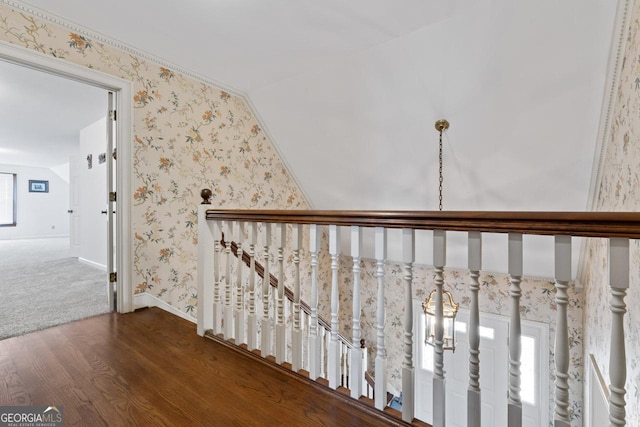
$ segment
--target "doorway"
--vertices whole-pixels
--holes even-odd
[[[110,220],[110,229],[114,231],[107,249],[108,271],[111,277],[111,307],[122,313],[132,311],[133,307],[133,296],[131,277],[131,204],[128,196],[131,192],[131,158],[131,122],[132,112],[131,101],[132,83],[121,79],[16,46],[0,44],[0,60],[69,79],[113,94],[112,106],[104,110],[117,110],[117,122],[107,126],[108,133],[112,134],[115,140],[120,141],[117,152],[118,159],[110,175],[107,175],[107,181],[115,187],[113,193],[105,204],[106,215]],[[105,162],[110,163],[113,153],[108,147],[105,151]],[[69,222],[67,210],[71,210],[68,205],[64,212]],[[64,105],[64,97],[60,101],[60,106]],[[99,152],[95,163],[100,162]],[[116,198],[119,206],[115,209]],[[115,114],[107,120],[115,118]],[[56,114],[54,109],[50,114]]]
[[[480,312],[480,386],[482,395],[481,414],[481,425],[507,425],[508,353],[509,318]],[[536,322],[522,320],[521,393],[523,412],[523,426],[530,427],[548,425],[549,413],[549,400],[548,325]],[[468,338],[469,310],[460,309],[456,321],[456,352],[445,351],[446,407],[446,423],[451,426],[467,426],[467,390],[469,378],[469,355]],[[417,327],[415,351],[415,399],[416,417],[428,423],[432,423],[432,407],[433,347],[424,344],[424,327]],[[414,300],[414,326],[425,325],[425,315],[421,306],[421,301]]]

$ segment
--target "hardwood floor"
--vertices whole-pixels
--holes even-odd
[[[0,341],[0,406],[55,405],[63,408],[65,426],[133,425],[150,426],[202,425],[213,426],[347,426],[407,425],[360,404],[355,406],[319,385],[280,371],[262,361],[244,355],[222,344],[197,336],[193,324],[156,308],[151,308],[124,315],[107,314],[33,333]]]

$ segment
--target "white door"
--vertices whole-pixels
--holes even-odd
[[[506,401],[508,378],[508,349],[507,345],[508,331],[508,326],[505,322],[494,319],[488,316],[482,316],[480,320],[480,361],[481,413],[481,423],[485,426],[501,426],[507,424],[507,408]],[[456,322],[457,345],[455,353],[445,352],[446,379],[447,383],[447,405],[446,409],[447,425],[452,426],[467,426],[467,391],[469,379],[469,361],[468,330],[469,312],[465,310],[460,310]]]
[[[482,426],[507,426],[508,362],[508,318],[482,313],[480,317],[480,356],[481,420]],[[548,344],[548,326],[539,323],[522,321],[522,379],[523,427],[535,427],[548,424],[549,411],[548,390]],[[460,309],[456,322],[457,343],[455,352],[445,351],[444,367],[446,382],[446,426],[467,426],[468,352],[468,310]],[[420,301],[414,301],[414,325],[418,327],[418,332],[414,331],[416,337],[415,366],[415,411],[416,417],[428,423],[432,422],[432,401],[433,347],[424,344],[424,316]]]
[[[69,172],[70,183],[69,187],[70,191],[70,205],[68,210],[70,225],[70,257],[79,257],[80,253],[81,237],[80,232],[81,228],[80,223],[80,195],[79,176],[80,160],[79,156],[70,156],[70,174]]]
[[[506,403],[508,374],[508,351],[507,346],[508,328],[507,324],[487,316],[482,316],[480,321],[481,325],[480,358],[480,384],[482,392],[482,404],[481,421],[483,426],[502,426],[507,424],[507,407]],[[456,322],[457,337],[456,352],[445,351],[444,367],[446,382],[446,426],[467,426],[468,351],[468,340],[467,329],[469,312],[461,309],[458,314]],[[432,423],[432,388],[433,366],[433,347],[424,344],[424,326],[417,330],[415,374],[416,391],[415,396],[415,405],[416,417],[428,423]],[[414,325],[423,326],[425,321],[420,301],[416,301],[414,309],[415,316]]]

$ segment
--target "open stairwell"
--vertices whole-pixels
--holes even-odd
[[[272,290],[277,290],[279,284],[278,279],[272,274],[265,280],[265,267],[250,254],[254,254],[255,244],[249,246],[249,250],[245,251],[234,241],[227,242],[223,231],[219,243],[221,252],[230,246],[230,255],[234,257],[256,274],[258,279],[264,283],[268,283]],[[354,346],[350,339],[338,332],[338,338],[340,345],[340,385],[336,390],[341,396],[345,395],[350,396],[350,372],[351,356]],[[364,383],[362,387],[363,393],[358,400],[369,407],[374,407],[375,388],[375,379],[371,372],[367,370],[367,357],[365,339],[360,339],[359,346],[363,359],[361,366],[364,372]],[[240,343],[236,346],[235,338],[225,339],[223,334],[215,335],[211,329],[205,333],[207,337],[237,349],[241,349],[243,354],[252,357],[262,358],[262,351],[256,348],[250,351],[246,343]],[[401,396],[387,392],[385,411],[397,419],[401,419]],[[321,316],[317,316],[318,327],[322,338],[321,343],[325,344],[331,332],[331,325]],[[303,321],[304,329],[307,331],[313,311],[310,306],[301,299],[299,304]],[[274,356],[267,352],[266,360],[279,367],[284,367],[286,373],[293,370],[292,364],[286,361],[278,364]],[[328,387],[329,383],[326,377],[326,363],[320,363],[320,377],[316,378],[316,382]],[[294,290],[285,285],[283,291],[284,296],[288,302],[290,309],[295,300]],[[305,378],[310,378],[307,364],[303,363],[303,367],[297,370],[298,374]],[[428,426],[428,424],[416,420],[415,425]],[[287,333],[291,333],[291,322]],[[241,264],[237,262],[236,267]],[[309,336],[305,335],[307,341]]]
[[[524,235],[550,236],[554,243],[554,252],[549,254],[555,266],[556,337],[553,351],[555,371],[554,406],[548,408],[555,427],[572,426],[569,392],[569,340],[567,310],[567,292],[571,278],[571,236],[605,239],[609,247],[609,281],[611,329],[609,423],[613,426],[625,426],[626,367],[624,318],[627,308],[623,300],[630,282],[630,240],[640,238],[640,213],[570,212],[445,212],[381,211],[313,211],[213,210],[203,190],[204,201],[199,210],[198,253],[198,334],[232,346],[247,355],[258,358],[291,375],[304,378],[347,397],[357,404],[369,405],[381,414],[390,415],[405,423],[425,425],[415,417],[416,410],[427,403],[416,400],[416,344],[414,338],[413,290],[416,237],[416,230],[432,230],[434,285],[436,289],[436,307],[442,307],[447,231],[466,232],[468,239],[468,383],[465,406],[448,402],[444,350],[443,310],[436,310],[435,345],[433,349],[433,376],[430,400],[433,426],[457,425],[480,426],[483,418],[483,392],[479,374],[483,356],[480,352],[479,298],[481,291],[478,279],[482,266],[483,233],[502,233],[508,235],[507,246],[509,283],[508,304],[510,308],[508,333],[507,396],[501,404],[507,426],[516,427],[531,424],[523,413],[521,361],[523,351],[521,309]],[[405,301],[402,311],[401,366],[387,366],[386,296],[385,269],[389,229],[399,229],[402,252],[402,295],[393,295]],[[361,281],[362,234],[365,229],[372,235],[376,270],[372,281],[377,284],[377,298],[367,301],[368,308],[375,307],[375,321],[362,322]],[[350,255],[353,261],[347,290],[339,278],[339,256],[342,250],[340,234],[349,231]],[[390,367],[400,374],[402,405],[400,411],[389,407],[388,383]],[[369,362],[366,349],[350,344],[361,342],[364,326],[376,339],[368,344],[376,357]],[[339,309],[341,292],[349,292],[350,316]],[[330,318],[327,322],[319,316],[321,297],[329,305]],[[301,272],[301,253],[305,247],[309,258]],[[319,281],[321,276],[329,285],[323,295]],[[309,305],[301,301],[302,287],[309,296]],[[340,334],[340,330],[351,331],[350,340]],[[319,243],[328,234],[328,249]],[[458,421],[446,417],[453,411]],[[457,424],[462,413],[466,422]],[[370,369],[376,380],[372,383]]]

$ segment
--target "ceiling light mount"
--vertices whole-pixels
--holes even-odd
[[[435,128],[438,132],[442,132],[448,129],[450,125],[448,121],[445,119],[440,119],[435,122]]]

